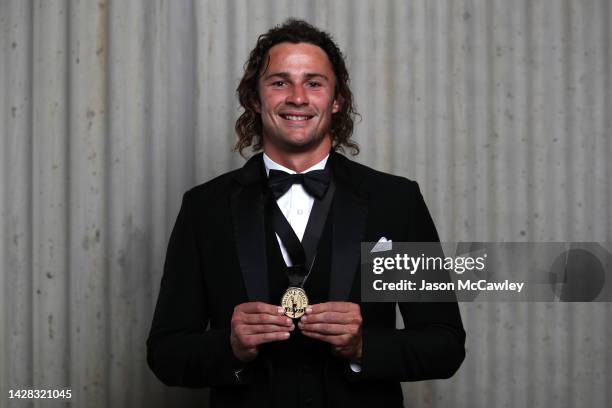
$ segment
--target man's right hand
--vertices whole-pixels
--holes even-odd
[[[261,344],[275,341],[288,340],[291,331],[295,328],[291,319],[284,315],[283,309],[276,305],[272,305],[261,302],[251,302],[241,304],[236,306],[233,313],[231,323],[231,337],[230,335],[231,346],[234,354],[240,361],[247,362],[256,358],[258,353],[258,346]]]

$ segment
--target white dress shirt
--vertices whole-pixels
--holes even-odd
[[[307,193],[302,184],[298,183],[292,185],[284,195],[277,199],[277,203],[281,211],[291,226],[300,241],[302,240],[314,202],[314,197]],[[263,158],[267,176],[270,170],[280,170],[290,174],[298,173],[275,162],[264,153]],[[288,253],[278,234],[276,234],[283,258],[288,266],[293,266]],[[329,156],[328,154],[325,158],[313,166],[305,170],[303,173],[315,170],[320,170],[324,169]]]

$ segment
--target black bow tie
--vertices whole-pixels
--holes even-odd
[[[316,170],[305,173],[291,174],[278,170],[270,170],[268,183],[271,190],[276,199],[277,199],[284,195],[293,184],[300,183],[309,194],[319,199],[321,199],[326,193],[330,180],[330,174],[328,170]]]

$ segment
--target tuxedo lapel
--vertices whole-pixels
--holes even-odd
[[[238,189],[231,195],[231,208],[234,227],[234,231],[239,261],[249,301],[258,301],[269,302],[269,297],[267,273],[267,263],[265,243],[264,213],[263,166],[261,154],[257,154],[250,159],[238,173],[236,178],[239,185]]]
[[[367,205],[356,193],[357,189],[363,178],[363,173],[351,168],[351,161],[336,153],[331,154],[333,176],[337,187],[332,208],[333,216],[332,257],[329,296],[329,301],[344,301],[348,300],[351,288],[357,271],[359,267],[360,251],[360,245],[364,232],[367,215]]]

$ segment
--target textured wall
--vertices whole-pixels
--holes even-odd
[[[612,6],[608,0],[308,1],[147,1],[36,1],[0,0],[0,269],[0,407],[28,405],[7,399],[8,388],[70,387],[77,407],[200,406],[207,392],[166,389],[146,368],[144,346],[158,289],[167,240],[185,189],[244,163],[231,149],[234,140],[232,124],[239,111],[234,93],[247,54],[258,34],[289,16],[302,17],[332,32],[346,53],[362,121],[355,130],[362,149],[359,162],[419,181],[443,240],[555,241],[570,240],[612,242],[612,80]],[[452,380],[405,385],[406,407],[560,406],[612,407],[612,308],[610,304],[487,304],[461,304],[468,337],[468,358]],[[60,406],[61,402],[43,401],[33,405]]]

